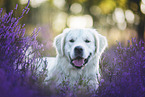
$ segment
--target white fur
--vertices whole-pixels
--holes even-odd
[[[87,86],[94,89],[97,89],[99,85],[98,86],[98,81],[100,76],[99,69],[99,60],[101,55],[107,46],[107,41],[105,37],[99,34],[96,30],[92,29],[84,28],[86,29],[73,29],[67,28],[59,35],[55,38],[54,42],[54,46],[56,49],[57,54],[56,58],[50,58],[46,57],[42,59],[46,59],[47,63],[48,63],[47,67],[48,71],[48,77],[44,80],[48,80],[53,79],[53,80],[56,84],[57,85],[61,84],[63,80],[69,80],[71,86],[80,80],[81,77],[84,81],[88,82],[88,84]],[[82,46],[84,49],[84,53],[83,57],[86,59],[91,51],[92,55],[89,60],[85,67],[78,69],[74,67],[70,64],[69,53],[71,58],[75,57],[74,56],[74,52],[73,51],[75,46]],[[69,40],[70,38],[74,38],[75,40],[75,42],[74,43],[70,43]],[[90,40],[92,41],[89,43],[85,43],[84,41],[86,38]],[[42,65],[44,64],[43,62]]]

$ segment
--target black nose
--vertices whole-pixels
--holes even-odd
[[[80,46],[76,46],[74,49],[75,56],[78,57],[82,57],[83,55],[83,48]]]

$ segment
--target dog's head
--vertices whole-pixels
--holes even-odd
[[[62,34],[59,35],[55,38],[54,45],[56,49],[58,55],[67,58],[69,62],[73,67],[80,68],[84,67],[91,59],[91,57],[96,56],[94,55],[100,56],[105,49],[107,45],[107,41],[105,37],[99,34],[98,33],[96,30],[92,29],[87,29],[89,28],[83,29],[72,29],[68,28],[64,30]]]

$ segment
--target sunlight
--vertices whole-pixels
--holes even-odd
[[[61,13],[58,13],[56,17],[54,19],[53,25],[53,29],[57,32],[61,31],[65,28],[66,24],[66,22],[67,14],[63,12],[59,12]]]
[[[125,19],[124,13],[122,9],[120,8],[116,8],[114,14],[115,17],[114,18],[117,23],[124,23]]]
[[[145,13],[145,4],[143,3],[141,3],[141,8],[140,6],[141,9],[141,11],[144,15]]]
[[[43,3],[47,1],[48,0],[30,0],[30,4],[33,8],[37,8],[38,7]],[[28,0],[20,0],[20,3],[23,4],[27,4]]]
[[[57,7],[61,9],[63,8],[65,4],[65,0],[53,0],[53,4]]]
[[[145,0],[143,0],[142,1],[145,5]]]
[[[80,13],[82,11],[82,7],[79,3],[76,3],[72,4],[70,8],[71,12],[72,12],[76,14]]]
[[[46,1],[48,0],[31,0],[30,3],[31,6],[35,8],[40,6],[40,5]]]
[[[125,30],[127,26],[127,24],[125,20],[125,15],[123,9],[119,8],[116,8],[113,15],[113,19],[117,24],[118,28],[121,30]],[[130,14],[130,13],[129,12],[129,14]]]
[[[96,16],[101,14],[101,9],[97,6],[92,6],[90,9],[91,14],[92,14]]]
[[[125,15],[127,22],[132,24],[133,22],[134,24],[134,20],[135,18],[134,13],[130,10],[126,10],[125,13]]]
[[[127,23],[125,21],[122,23],[118,23],[117,25],[120,30],[125,30],[127,26]]]
[[[81,28],[90,27],[90,29],[93,25],[93,20],[91,16],[89,15],[85,15],[83,16],[71,16],[68,18],[68,22],[67,23],[70,28]]]
[[[20,0],[20,4],[27,4],[28,0]]]

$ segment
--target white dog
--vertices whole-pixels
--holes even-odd
[[[48,77],[45,79],[48,80],[53,79],[53,80],[56,84],[57,85],[61,84],[64,80],[69,80],[71,86],[73,86],[76,82],[80,82],[81,78],[84,83],[87,82],[87,86],[92,89],[97,89],[99,85],[98,80],[100,76],[99,71],[99,60],[101,55],[107,46],[107,41],[105,37],[99,34],[96,30],[87,28],[81,29],[72,29],[68,28],[64,30],[63,33],[57,36],[54,41],[54,47],[56,48],[57,54],[56,58],[48,58],[46,57],[42,59],[46,59],[47,63],[48,63],[47,67],[48,71]],[[43,63],[40,64],[44,65]]]

